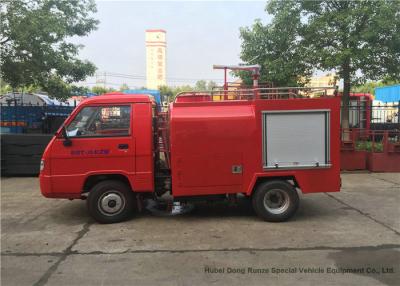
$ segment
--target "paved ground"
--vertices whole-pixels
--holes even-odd
[[[302,196],[301,206],[295,218],[287,223],[268,223],[260,221],[245,202],[234,207],[226,204],[198,205],[192,213],[179,217],[155,217],[145,213],[127,222],[113,225],[99,225],[87,216],[84,201],[49,200],[40,196],[37,178],[2,178],[1,207],[1,253],[2,285],[213,285],[400,285],[400,174],[342,174],[343,185],[342,192],[335,194],[318,194]],[[350,269],[359,273],[341,273]],[[304,267],[312,273],[301,273]]]

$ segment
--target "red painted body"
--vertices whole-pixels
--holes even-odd
[[[243,193],[250,196],[258,180],[267,177],[289,178],[295,181],[303,193],[328,192],[336,192],[340,190],[340,98],[324,98],[314,99],[304,98],[273,100],[253,100],[209,101],[206,96],[190,100],[190,96],[170,105],[169,113],[169,142],[171,165],[172,193],[174,197]],[[157,152],[154,146],[153,113],[154,102],[146,95],[113,94],[95,97],[82,102],[65,122],[67,126],[84,106],[113,105],[130,105],[132,109],[130,132],[129,136],[101,138],[72,138],[72,146],[64,146],[60,129],[47,147],[43,156],[46,165],[40,175],[41,190],[44,196],[55,198],[80,198],[86,182],[91,176],[117,174],[127,179],[134,192],[143,193],[155,191],[155,171],[154,157]],[[276,110],[314,110],[330,109],[330,154],[331,166],[325,168],[274,170],[264,171],[262,161],[262,127],[261,112]],[[241,174],[231,172],[231,165],[240,165],[244,168]],[[130,145],[128,150],[119,150],[115,147],[121,143]],[[86,150],[99,150],[89,154]],[[108,154],[102,154],[102,150],[109,150]],[[297,143],[294,137],[293,144]]]
[[[334,192],[340,190],[340,171],[339,112],[340,98],[325,98],[319,99],[263,100],[184,103],[174,103],[170,110],[171,114],[170,131],[171,129],[172,179],[174,196],[184,196],[231,193],[243,193],[250,195],[258,178],[263,177],[294,177],[304,193],[323,192]],[[331,134],[330,138],[332,167],[324,169],[306,169],[272,170],[264,171],[262,165],[262,144],[261,111],[270,110],[297,110],[322,109],[327,107],[331,109]],[[231,174],[231,165],[243,165],[243,174]],[[294,139],[293,144],[297,144]]]

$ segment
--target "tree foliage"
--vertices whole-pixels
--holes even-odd
[[[205,80],[200,80],[195,83],[194,90],[199,91],[210,91],[215,87],[218,85],[213,81],[208,81],[208,82]]]
[[[189,85],[185,85],[181,86],[174,87],[166,86],[160,86],[160,94],[167,97],[169,102],[173,101],[175,99],[176,95],[182,92],[195,90],[195,88]]]
[[[400,2],[383,0],[375,1],[301,1],[301,10],[307,20],[302,26],[302,32],[303,40],[301,44],[309,50],[310,61],[315,63],[314,67],[323,70],[335,69],[343,79],[351,84],[361,83],[367,80],[379,80],[384,78],[393,79],[400,78]]]
[[[200,80],[196,82],[194,87],[189,85],[178,86],[176,87],[164,86],[160,86],[160,94],[168,99],[168,102],[172,102],[175,99],[176,95],[182,92],[191,91],[210,91],[215,87],[218,85],[213,81],[210,81]]]
[[[70,86],[71,83],[84,80],[88,76],[95,72],[95,67],[92,63],[78,59],[77,55],[82,46],[70,43],[68,39],[75,36],[85,36],[95,29],[99,22],[90,15],[96,11],[94,0],[6,0],[2,2],[1,15],[1,33],[0,37],[1,49],[1,78],[15,89],[27,86],[39,86],[51,95],[60,98],[68,97],[78,87]]]
[[[375,88],[380,87],[394,85],[400,84],[400,80],[390,80],[384,79],[386,80],[378,81],[369,81],[362,84],[356,85],[352,87],[352,92],[361,93],[367,93],[375,95]]]
[[[302,0],[294,0],[286,1],[272,0],[267,5],[266,11],[273,16],[272,22],[266,25],[257,20],[252,28],[245,28],[241,29],[242,45],[242,60],[252,64],[258,63],[262,65],[262,70],[265,74],[262,79],[271,81],[279,85],[290,85],[295,81],[299,83],[298,79],[309,76],[313,70],[335,71],[344,82],[343,99],[344,108],[342,122],[346,128],[348,124],[348,114],[347,109],[351,84],[359,84],[369,80],[377,80],[385,78],[394,80],[400,78],[400,1],[380,0],[351,1],[329,0],[310,1]]]
[[[303,46],[298,44],[298,40],[300,36],[301,18],[300,10],[294,1],[274,1],[267,4],[266,11],[274,16],[273,20],[269,23],[264,25],[258,18],[252,27],[244,27],[240,29],[240,36],[242,40],[242,44],[241,59],[248,64],[261,64],[261,74],[260,81],[269,83],[275,86],[294,86],[303,85],[305,81],[312,73],[311,66],[307,63]],[[252,80],[250,72],[238,72],[246,85],[252,85]]]
[[[218,86],[218,85],[217,83],[213,81],[209,81],[207,84],[207,90],[210,91],[214,89],[214,88]]]
[[[200,80],[195,83],[195,87],[194,87],[196,91],[203,91],[207,90],[207,82],[204,80]]]
[[[112,92],[117,91],[115,89],[111,88],[109,88],[101,86],[94,86],[91,88],[91,92],[96,94],[99,95],[104,94],[110,92]]]
[[[129,90],[131,88],[125,83],[124,83],[120,86],[119,91]]]

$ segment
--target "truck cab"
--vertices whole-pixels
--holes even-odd
[[[131,95],[115,94],[105,95],[85,100],[72,113],[48,145],[42,157],[40,179],[42,194],[49,198],[64,198],[75,199],[84,198],[87,191],[100,182],[106,180],[116,180],[122,182],[138,192],[154,192],[154,141],[153,118],[156,112],[155,104],[150,95]]]

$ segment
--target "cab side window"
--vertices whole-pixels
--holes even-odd
[[[89,106],[82,109],[67,127],[67,132],[69,137],[101,137],[124,136],[128,136],[131,132],[130,128],[131,108],[130,106]]]

